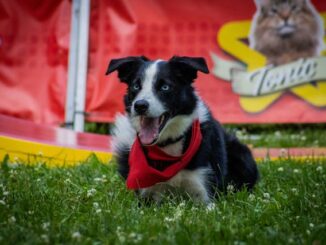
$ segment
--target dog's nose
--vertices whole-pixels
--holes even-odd
[[[141,115],[145,114],[149,107],[149,103],[146,100],[142,99],[143,100],[139,100],[135,102],[134,107],[135,111],[140,115]]]

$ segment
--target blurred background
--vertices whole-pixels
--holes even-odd
[[[141,1],[133,0],[49,0],[45,1],[31,0],[0,1],[0,114],[28,120],[41,124],[71,128],[77,131],[82,131],[109,134],[116,112],[123,112],[122,98],[127,86],[118,82],[116,74],[106,77],[105,72],[111,59],[133,55],[144,55],[151,59],[168,59],[174,55],[187,56],[200,56],[205,58],[211,71],[209,75],[200,74],[194,85],[198,90],[199,94],[210,107],[215,117],[236,133],[249,144],[287,146],[294,144],[298,146],[310,145],[315,146],[326,145],[325,129],[326,113],[326,75],[321,73],[312,78],[300,72],[315,66],[299,62],[300,58],[309,58],[319,66],[325,65],[325,36],[326,2],[321,0],[300,1],[294,6],[272,6],[268,0],[246,0],[240,1],[152,0]],[[307,28],[316,41],[315,48],[319,52],[302,56],[289,48],[305,42],[291,37],[303,35]],[[265,69],[268,64],[280,69],[272,70],[259,81],[238,79],[231,73],[235,69],[241,70],[242,77],[249,76],[259,69]],[[295,58],[274,61],[272,55],[264,51],[264,46],[273,45],[288,57]],[[282,36],[280,43],[274,39],[272,32],[262,33],[260,29],[267,30],[284,21],[284,28],[277,27]],[[310,18],[309,26],[300,29],[296,25],[304,19]],[[250,87],[250,83],[260,86],[261,90]],[[308,44],[299,49],[312,49]],[[301,16],[304,11],[307,16]]]

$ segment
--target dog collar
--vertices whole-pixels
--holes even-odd
[[[129,166],[130,168],[126,183],[128,189],[136,189],[149,187],[157,183],[164,182],[168,180],[177,174],[181,170],[185,168],[192,159],[197,152],[200,146],[202,141],[202,137],[199,120],[195,120],[192,125],[191,138],[190,143],[187,149],[183,155],[177,157],[169,155],[161,150],[158,146],[142,146],[142,145],[138,137],[136,138],[129,155]],[[169,163],[168,167],[161,171],[149,165],[148,159],[155,163],[155,162],[160,163],[164,162]]]

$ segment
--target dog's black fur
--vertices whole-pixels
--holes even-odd
[[[225,132],[218,121],[217,122],[207,108],[206,120],[201,121],[201,130],[203,138],[200,148],[186,168],[188,170],[194,170],[202,168],[207,168],[211,169],[205,181],[207,183],[206,188],[210,199],[215,195],[217,190],[225,191],[227,186],[231,184],[237,189],[246,188],[250,190],[253,188],[258,179],[258,172],[256,164],[248,147],[240,142],[234,135]],[[174,57],[167,61],[161,61],[157,63],[157,71],[153,85],[153,93],[169,114],[170,120],[179,115],[190,116],[197,107],[200,99],[196,94],[192,85],[193,81],[197,78],[197,72],[200,71],[205,73],[209,72],[204,58]],[[107,74],[117,70],[120,80],[128,85],[128,89],[124,99],[125,106],[128,118],[137,117],[137,113],[132,111],[137,96],[141,90],[137,88],[142,86],[145,74],[144,73],[153,62],[144,57],[127,57],[127,58],[112,60],[108,68]],[[128,160],[130,146],[122,143],[115,149],[120,173],[125,180],[128,176],[129,170]],[[176,138],[184,136],[183,152],[186,150],[191,138],[191,127],[187,127],[184,131],[183,135],[171,135],[163,141],[156,142],[156,144],[164,146],[175,143]],[[163,91],[162,86],[166,84],[171,88],[169,91]],[[162,169],[167,167],[166,163],[158,167]]]

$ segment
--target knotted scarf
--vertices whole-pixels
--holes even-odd
[[[178,172],[186,167],[196,153],[200,146],[202,139],[199,120],[195,120],[192,126],[192,133],[190,142],[188,147],[186,151],[180,156],[171,156],[164,152],[156,145],[152,146],[143,146],[137,136],[132,146],[129,157],[129,166],[130,168],[128,177],[126,183],[128,189],[136,189],[149,187],[155,184],[160,182],[164,182],[170,179],[178,173]],[[169,165],[165,169],[161,171],[153,167],[147,162],[149,158],[155,167],[155,161],[165,162]]]

